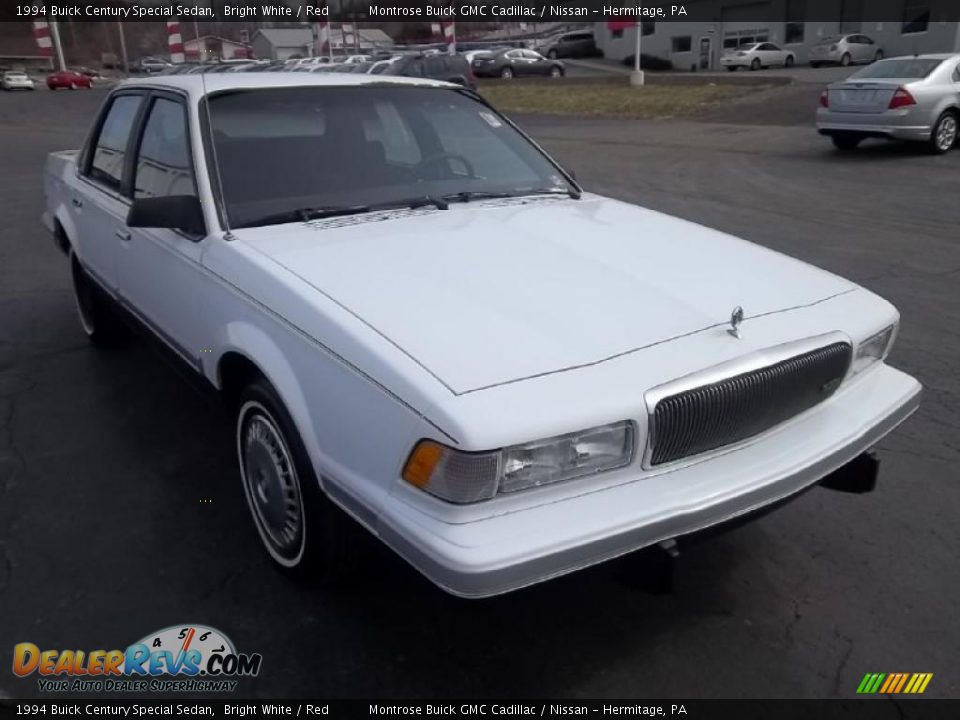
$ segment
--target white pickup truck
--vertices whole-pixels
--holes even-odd
[[[293,573],[326,573],[341,558],[342,509],[448,592],[477,597],[515,589],[646,546],[675,547],[675,539],[761,510],[817,483],[868,490],[876,469],[862,454],[918,407],[920,384],[885,362],[900,319],[891,304],[844,279],[702,226],[588,193],[515,126],[467,89],[432,81],[362,75],[279,73],[162,76],[123,83],[110,93],[81,151],[51,154],[46,171],[46,225],[69,258],[82,330],[96,343],[110,345],[122,319],[142,325],[225,398],[234,418],[241,483],[263,545],[279,566]]]

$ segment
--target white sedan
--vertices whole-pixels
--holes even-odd
[[[721,65],[730,71],[734,71],[740,68],[755,70],[771,67],[790,67],[794,65],[796,60],[794,53],[783,49],[773,43],[766,42],[744,44],[734,50],[726,51],[721,58]]]
[[[108,96],[84,149],[51,154],[46,169],[46,224],[69,259],[81,327],[93,342],[107,345],[116,337],[118,316],[144,327],[225,400],[233,415],[240,484],[261,542],[278,567],[294,574],[324,574],[351,558],[342,533],[348,515],[447,591],[472,598],[513,590],[647,546],[671,547],[675,539],[762,510],[815,484],[867,488],[874,468],[862,455],[918,408],[919,382],[886,363],[900,318],[889,302],[843,278],[697,224],[587,192],[512,123],[465,88],[424,79],[308,73],[165,75],[123,83]]]
[[[35,88],[34,82],[31,77],[24,72],[20,71],[5,71],[0,78],[0,87],[5,90],[13,90],[17,89],[34,90]]]

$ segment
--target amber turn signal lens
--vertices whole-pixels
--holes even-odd
[[[440,445],[431,441],[423,440],[416,446],[405,465],[402,475],[407,482],[422,489],[428,485],[434,470],[442,458],[445,449]]]

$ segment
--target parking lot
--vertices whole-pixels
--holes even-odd
[[[263,653],[261,676],[242,682],[237,696],[426,697],[850,697],[866,672],[933,672],[927,696],[960,697],[956,652],[960,644],[960,492],[956,469],[960,456],[960,203],[960,150],[934,157],[912,147],[867,141],[856,154],[840,154],[814,132],[796,88],[781,88],[786,105],[769,93],[714,110],[697,123],[518,116],[518,121],[590,189],[739,235],[855,280],[892,301],[902,312],[901,334],[891,360],[926,385],[922,409],[880,446],[881,476],[877,492],[860,497],[816,489],[763,519],[683,552],[676,569],[676,587],[670,596],[641,593],[624,580],[632,568],[629,558],[491,600],[465,601],[446,596],[391,554],[359,543],[356,560],[367,580],[337,591],[294,585],[272,569],[249,520],[237,477],[230,425],[219,408],[141,342],[106,352],[89,347],[76,320],[66,263],[41,226],[43,158],[49,151],[79,146],[104,91],[0,93],[0,638],[0,667],[10,667],[12,643],[28,641],[46,648],[121,648],[154,630],[189,621],[221,628],[242,651]],[[39,696],[36,684],[1,672],[0,693],[9,697]]]

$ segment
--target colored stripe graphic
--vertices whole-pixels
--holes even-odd
[[[172,63],[177,64],[185,62],[184,46],[180,29],[179,21],[171,20],[166,23],[168,42],[168,50]]]
[[[45,57],[53,57],[53,52],[52,41],[50,36],[50,32],[48,23],[44,21],[33,21],[33,34],[41,55]]]
[[[856,690],[856,694],[919,694],[923,693],[933,677],[933,673],[867,673],[863,677]]]

